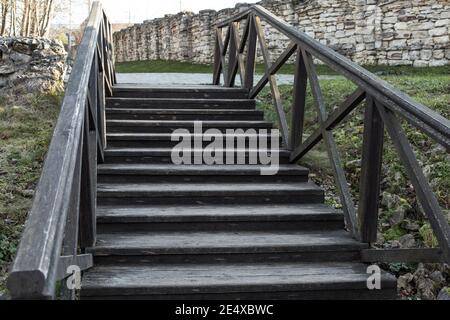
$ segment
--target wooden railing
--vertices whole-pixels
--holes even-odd
[[[83,254],[85,248],[94,246],[96,234],[96,185],[97,163],[103,161],[103,152],[106,146],[105,121],[105,96],[112,94],[112,87],[116,80],[114,71],[112,33],[111,26],[99,2],[94,2],[89,19],[83,36],[66,90],[60,113],[31,209],[12,269],[7,284],[12,299],[52,299],[59,295],[56,291],[58,282],[70,276],[78,276],[67,273],[69,266],[75,266],[82,271],[92,266],[92,255]],[[64,282],[61,286],[62,298],[73,299],[75,290],[69,290]]]
[[[219,85],[223,75],[223,85],[227,87],[235,86],[236,75],[240,74],[241,86],[249,90],[249,98],[255,98],[269,82],[282,137],[286,147],[291,150],[291,162],[296,162],[306,155],[316,145],[323,140],[333,169],[335,180],[348,227],[354,237],[366,243],[376,243],[379,206],[382,157],[385,128],[389,134],[416,191],[419,200],[429,220],[440,245],[440,249],[432,250],[399,250],[387,252],[383,250],[368,250],[363,253],[363,258],[369,261],[385,260],[403,262],[425,259],[450,262],[450,227],[428,182],[419,164],[399,120],[399,116],[446,148],[450,153],[450,121],[394,88],[387,83],[333,50],[294,28],[262,7],[256,5],[228,20],[218,24],[216,32],[216,39],[213,84]],[[355,207],[332,132],[345,118],[365,100],[364,135],[362,153],[362,167],[358,213]],[[314,57],[356,84],[358,88],[347,98],[337,110],[328,114],[315,66],[313,62]],[[292,122],[289,128],[275,74],[296,52],[296,60],[292,112]],[[287,48],[273,63],[264,36],[262,20],[268,25],[288,37],[291,41]],[[320,128],[303,141],[307,84],[309,83],[318,114]],[[255,62],[258,41],[265,66],[265,73],[256,85],[254,84]]]

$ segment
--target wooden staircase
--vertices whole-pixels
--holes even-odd
[[[87,252],[94,254],[94,267],[84,274],[81,295],[82,299],[327,299],[396,298],[396,279],[388,274],[382,274],[382,289],[372,291],[367,288],[367,266],[361,262],[360,251],[369,246],[353,239],[345,230],[343,214],[324,204],[324,191],[309,180],[307,169],[290,163],[288,150],[279,149],[280,169],[276,176],[262,176],[258,165],[174,165],[171,161],[171,151],[177,142],[171,142],[171,133],[178,128],[192,129],[195,121],[202,121],[203,129],[216,128],[224,132],[228,129],[271,129],[272,123],[265,121],[263,113],[255,109],[255,100],[247,100],[248,90],[216,87],[149,88],[136,85],[116,85],[112,98],[106,99],[107,145],[104,164],[98,167],[97,204],[97,244]]]
[[[257,4],[216,25],[212,86],[152,88],[142,84],[117,85],[112,26],[100,2],[94,1],[65,94],[59,116],[19,246],[6,284],[12,299],[78,299],[78,283],[74,277],[82,272],[82,299],[396,299],[396,279],[387,273],[380,274],[381,290],[368,290],[377,282],[366,262],[399,263],[450,262],[450,226],[405,132],[403,124],[413,127],[450,151],[450,121],[323,44],[298,30]],[[371,246],[377,239],[378,232],[385,132],[389,135],[440,248],[380,249]],[[260,165],[175,165],[170,153],[177,144],[171,135],[175,129],[186,129],[182,135],[189,136],[201,120],[203,130],[195,130],[194,137],[212,138],[203,135],[204,130],[213,129],[236,141],[248,141],[250,148],[245,146],[227,155],[252,160],[256,153],[269,151],[280,158],[280,170],[276,176],[262,175]],[[357,200],[352,196],[333,133],[354,110],[361,106],[364,112],[361,170]],[[325,147],[342,207],[342,213],[324,205],[324,191],[309,180],[309,170],[296,165],[321,141]],[[336,109],[326,104],[315,64],[317,59],[358,86]],[[296,57],[289,123],[275,75],[291,57]],[[262,112],[256,110],[255,100],[266,85],[270,86],[280,134],[272,135],[273,124],[264,120]],[[274,28],[291,41],[279,57],[272,57],[264,35],[266,27]],[[319,125],[311,135],[305,136],[305,116],[309,86]],[[258,43],[265,67],[264,75],[255,83],[255,66]],[[271,145],[254,145],[254,137],[270,138]],[[196,151],[202,151],[210,142],[196,143]],[[227,129],[243,129],[231,134]],[[277,147],[279,140],[287,149]],[[239,74],[240,88],[235,86]]]

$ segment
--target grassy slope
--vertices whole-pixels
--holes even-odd
[[[198,64],[194,64],[183,62],[168,61],[158,60],[152,61],[140,61],[130,62],[116,63],[116,71],[119,73],[211,73],[211,66]]]
[[[383,177],[382,189],[385,194],[400,196],[395,206],[385,206],[381,217],[380,230],[386,240],[396,240],[407,232],[402,226],[412,221],[418,222],[422,229],[418,240],[420,244],[427,246],[435,245],[434,241],[430,236],[429,228],[423,216],[405,172],[389,139],[387,141],[384,152]],[[403,125],[416,151],[434,190],[438,196],[441,205],[446,209],[450,210],[450,196],[448,192],[450,188],[450,158],[443,149],[439,147],[428,138],[409,125]],[[433,76],[389,76],[384,78],[389,82],[415,99],[450,119],[450,75]],[[343,164],[355,199],[359,198],[358,194],[363,125],[363,118],[362,107],[352,113],[341,126],[334,131],[334,136],[338,145]],[[310,167],[315,179],[327,189],[327,202],[336,207],[340,206],[331,169],[324,146],[321,144],[314,149],[302,160],[302,164]],[[348,95],[356,88],[351,82],[344,80],[320,80],[329,111],[333,110]],[[259,108],[264,110],[267,118],[276,122],[277,116],[273,109],[270,91],[266,87],[259,97]],[[306,125],[306,137],[317,127],[317,119],[310,91],[308,91]],[[290,120],[289,106],[292,102],[292,86],[281,86],[281,91],[287,114]],[[396,211],[406,211],[407,215],[400,224],[394,224],[388,223]]]
[[[58,114],[60,103],[60,96],[49,96],[27,97],[20,103],[4,98],[0,99],[0,191],[0,248],[0,294],[4,286],[4,281],[7,265],[13,257],[29,209],[31,205],[34,188],[39,178],[41,166],[47,150],[54,124]]]
[[[185,62],[181,62],[160,60],[152,60],[150,61],[144,61],[124,62],[116,64],[116,71],[120,73],[212,73],[212,66],[199,64],[193,64]],[[450,64],[449,66],[426,68],[414,68],[407,66],[397,66],[393,67],[377,66],[366,66],[367,69],[378,74],[387,75],[438,75],[450,72]],[[333,75],[337,74],[336,72],[324,65],[321,65],[317,67],[319,74]],[[284,65],[278,73],[289,74],[293,74],[295,69],[294,65]],[[256,65],[256,72],[260,74],[264,73],[265,67],[261,64]]]

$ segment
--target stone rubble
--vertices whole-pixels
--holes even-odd
[[[403,275],[398,278],[398,288],[403,297],[417,297],[424,300],[449,300],[450,296],[447,285],[450,275],[450,269],[448,265],[444,264],[424,264],[420,263],[417,268],[413,273],[408,273]]]
[[[62,44],[58,41],[41,38],[0,37],[0,94],[31,93],[43,93],[63,90],[63,78],[65,66],[66,52]]]
[[[399,65],[406,65],[419,67],[448,65],[450,60],[450,2],[446,0],[269,0],[262,0],[260,4],[295,27],[360,64]],[[165,60],[186,61],[205,64],[212,64],[215,42],[215,28],[216,24],[247,8],[250,4],[239,4],[234,8],[226,9],[219,11],[205,10],[198,13],[184,12],[174,15],[167,15],[163,18],[146,21],[115,33],[114,38],[117,62],[161,59]],[[273,60],[288,46],[289,40],[272,28],[265,28],[265,35]],[[246,23],[241,23],[242,29]]]

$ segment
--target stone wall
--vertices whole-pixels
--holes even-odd
[[[295,27],[350,58],[360,64],[434,66],[448,65],[450,60],[450,0],[445,0],[264,0],[259,3]],[[248,4],[239,4],[234,8],[219,11],[205,10],[196,14],[185,12],[174,15],[168,15],[163,18],[151,20],[129,27],[114,34],[116,57],[117,62],[160,59],[212,64],[216,24],[248,7]],[[273,59],[287,46],[288,40],[272,28],[265,28],[265,34]]]
[[[44,39],[26,38],[0,37],[0,94],[41,93],[57,90],[63,90],[63,80],[66,52],[62,44],[58,41]]]

